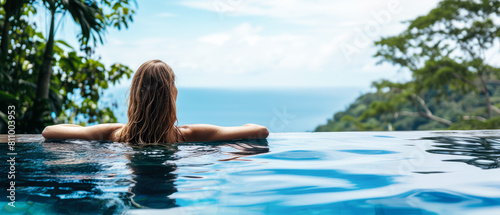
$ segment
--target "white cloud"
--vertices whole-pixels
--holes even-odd
[[[157,35],[140,36],[135,39],[121,39],[117,36],[103,47],[99,48],[98,52],[106,63],[123,62],[136,69],[144,62],[151,59],[161,59],[171,65],[178,77],[179,86],[204,87],[294,87],[351,86],[369,86],[372,81],[382,78],[388,78],[394,80],[403,80],[409,78],[407,73],[398,73],[397,68],[387,65],[375,66],[373,41],[383,35],[397,34],[405,27],[399,21],[413,18],[430,10],[438,0],[408,1],[401,1],[400,10],[391,12],[388,4],[394,0],[373,1],[365,0],[343,1],[320,0],[316,1],[294,0],[278,0],[272,1],[254,0],[250,1],[234,0],[215,0],[211,1],[192,0],[180,4],[193,8],[224,13],[228,19],[232,17],[258,16],[292,23],[290,30],[273,31],[276,24],[261,23],[245,17],[245,22],[223,29],[190,37]],[[199,26],[185,25],[186,29],[191,28],[195,31]],[[345,47],[354,47],[353,51],[346,53]],[[216,3],[231,3],[224,8]],[[214,20],[199,20],[205,25]],[[364,42],[359,38],[368,38]],[[305,29],[300,32],[295,29]]]
[[[275,0],[271,1],[261,0],[252,0],[248,1],[238,0],[214,0],[210,1],[200,0],[192,0],[180,2],[185,6],[212,11],[221,15],[234,16],[259,16],[280,18],[303,24],[314,24],[314,21],[322,20],[327,21],[325,18],[345,18],[350,19],[354,18],[354,14],[344,9],[347,8],[355,8],[363,10],[371,8],[379,3],[375,1],[364,1],[363,5],[355,1],[339,1],[323,0],[315,1],[293,0]]]
[[[198,37],[198,41],[210,44],[218,45],[218,46],[222,45],[228,40],[231,38],[231,35],[226,33],[215,33],[217,34],[212,34],[203,36],[199,38]]]
[[[160,37],[146,38],[132,42],[114,41],[99,51],[104,56],[111,56],[136,68],[142,63],[150,59],[158,58],[170,64],[178,76],[180,85],[191,86],[270,87],[289,86],[368,86],[373,78],[382,75],[364,71],[361,65],[371,58],[370,53],[366,53],[357,57],[352,63],[347,63],[337,46],[344,36],[296,34],[285,33],[274,35],[263,35],[264,28],[244,23],[226,32],[222,32],[201,36],[195,41]],[[140,55],[133,55],[129,53],[140,53]]]
[[[322,26],[326,24],[336,26],[350,26],[362,24],[374,13],[391,8],[395,5],[401,9],[401,13],[397,14],[398,20],[404,20],[413,18],[418,13],[425,12],[436,5],[439,0],[423,0],[419,1],[407,0],[379,0],[375,1],[369,0],[352,0],[348,1],[332,0],[317,0],[313,1],[305,0],[244,0],[189,0],[180,2],[180,4],[193,8],[207,10],[217,13],[221,16],[255,16],[281,19],[290,22],[300,24]]]

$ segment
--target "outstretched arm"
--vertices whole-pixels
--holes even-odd
[[[42,134],[45,139],[74,139],[97,140],[113,140],[116,139],[112,137],[112,134],[119,129],[123,127],[123,124],[115,123],[111,123],[107,124],[101,124],[92,126],[84,127],[78,125],[66,124],[60,124],[56,125],[48,126],[43,130]]]
[[[179,126],[187,142],[192,142],[215,141],[225,140],[248,139],[264,139],[268,137],[269,133],[268,129],[264,126],[253,124],[247,124],[242,126],[228,127],[224,127],[212,125],[204,124],[197,124],[193,125],[187,125]]]

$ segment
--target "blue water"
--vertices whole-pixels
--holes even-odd
[[[444,132],[350,132],[328,133],[274,133],[266,140],[250,140],[200,143],[185,143],[162,147],[134,148],[117,143],[75,140],[42,142],[41,136],[20,136],[17,145],[17,179],[16,208],[7,207],[4,197],[0,206],[2,214],[153,214],[490,214],[500,214],[500,131],[448,131]],[[6,172],[8,166],[4,161],[0,166],[2,172]],[[0,180],[4,188],[9,181],[3,176]],[[2,151],[0,159],[7,160],[6,152]],[[3,188],[1,196],[7,196]]]
[[[267,126],[271,132],[296,132],[313,131],[318,125],[326,123],[327,119],[331,118],[335,112],[343,110],[361,94],[361,88],[331,88],[309,89],[268,89],[254,90],[232,89],[179,88],[178,101],[177,101],[179,125],[186,124],[196,124],[200,123],[224,126],[237,126],[249,123],[261,124]],[[102,103],[107,106],[116,103],[117,108],[115,112],[120,123],[126,123],[128,119],[126,115],[126,102],[127,88],[117,88],[109,91],[104,95]]]

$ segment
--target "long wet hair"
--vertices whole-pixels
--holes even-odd
[[[160,60],[151,60],[142,64],[136,72],[132,80],[128,102],[128,122],[123,128],[119,136],[120,141],[138,145],[164,143],[179,142],[182,135],[176,126],[177,122],[176,109],[176,98],[175,75],[170,66]]]

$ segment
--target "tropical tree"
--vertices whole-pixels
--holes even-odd
[[[465,115],[461,118],[485,121],[500,113],[500,109],[492,103],[491,98],[495,86],[499,81],[500,69],[488,62],[488,53],[499,52],[493,48],[496,43],[500,42],[500,1],[492,0],[444,0],[439,3],[437,7],[427,14],[409,22],[409,27],[399,35],[383,38],[375,42],[379,49],[375,56],[381,59],[380,62],[388,62],[408,70],[412,73],[414,79],[405,83],[393,83],[389,81],[381,81],[374,84],[378,90],[387,90],[398,93],[387,102],[375,102],[363,117],[365,117],[384,112],[391,112],[401,115],[419,116],[431,119],[449,126],[454,122],[448,119],[434,115],[427,105],[430,99],[439,100],[448,98],[451,89],[454,93],[463,95],[473,92],[479,93],[478,99],[484,101],[485,114]],[[416,112],[398,111],[399,107],[406,101],[410,101],[416,104]],[[428,99],[423,97],[430,90],[436,93]]]
[[[127,23],[132,21],[133,10],[128,8],[131,4],[125,0],[107,1],[69,1],[24,1],[20,8],[8,5],[15,1],[8,0],[1,1],[0,14],[1,49],[0,68],[0,131],[5,132],[7,106],[12,105],[16,106],[16,129],[18,133],[40,132],[46,124],[69,122],[78,118],[84,118],[86,122],[117,122],[111,107],[102,107],[99,103],[100,97],[109,86],[118,82],[125,77],[129,77],[132,72],[128,67],[118,63],[106,67],[92,53],[92,49],[97,45],[103,42],[103,38],[106,28],[111,27],[121,28],[123,26],[127,27]],[[30,17],[36,15],[39,10],[43,10],[43,6],[54,7],[59,15],[51,17],[51,23],[60,22],[53,19],[60,19],[67,13],[72,14],[73,19],[79,26],[83,25],[81,33],[78,37],[80,44],[79,50],[70,46],[64,41],[55,39],[56,29],[50,26],[49,34],[45,35],[38,31],[36,23],[30,21]],[[48,94],[45,99],[40,99],[40,89],[45,84],[49,84],[46,90]],[[99,23],[93,26],[100,26],[98,31],[94,30],[89,20],[94,15]],[[49,80],[40,81],[40,76],[47,78],[40,73],[50,71]],[[61,8],[69,10],[64,12]],[[3,32],[8,32],[6,37]]]
[[[30,1],[22,0],[6,0],[3,4],[4,14],[2,26],[0,46],[0,59],[3,63],[4,62],[7,55],[9,45],[10,37],[9,31],[10,29],[10,25],[12,21],[19,18],[22,13],[22,11],[24,4],[28,3]]]
[[[103,42],[103,35],[108,26],[113,26],[120,27],[122,24],[126,26],[128,21],[132,21],[132,16],[133,10],[128,9],[130,5],[129,0],[120,0],[116,1],[104,0],[100,2],[96,1],[68,0],[43,0],[43,4],[50,13],[50,26],[42,62],[38,78],[36,100],[35,105],[35,109],[42,113],[42,109],[38,106],[48,99],[50,83],[52,72],[54,46],[56,15],[59,13],[64,15],[68,12],[81,29],[79,37],[83,50],[90,54],[89,40]],[[105,14],[108,10],[113,12]]]
[[[500,70],[492,61],[498,52],[500,41],[500,0],[443,0],[427,14],[407,22],[408,26],[403,32],[395,36],[384,37],[374,43],[378,49],[375,56],[382,63],[390,63],[410,72],[413,78],[405,82],[393,82],[386,80],[377,81],[372,84],[378,91],[366,94],[357,99],[347,110],[337,113],[327,124],[318,127],[316,131],[349,130],[388,130],[441,129],[469,129],[498,128],[500,124],[500,80],[499,82]]]

